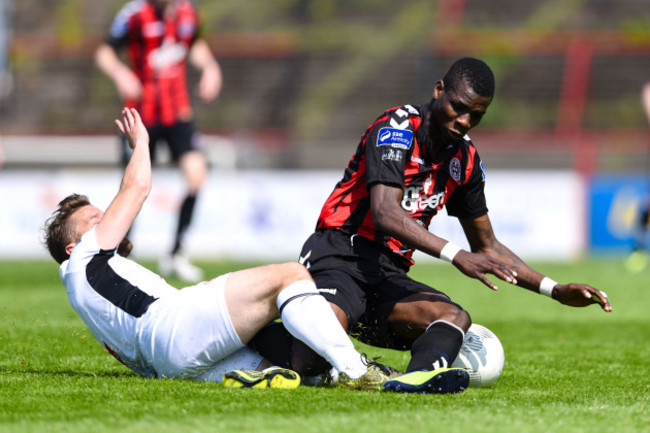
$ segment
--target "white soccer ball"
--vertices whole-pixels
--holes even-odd
[[[502,344],[495,334],[487,328],[478,324],[472,324],[466,333],[458,356],[451,366],[456,367],[464,368],[470,373],[470,386],[477,387],[486,387],[490,386],[496,382],[502,373],[505,358]]]

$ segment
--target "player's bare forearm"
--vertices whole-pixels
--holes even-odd
[[[538,287],[544,276],[530,267],[519,257],[496,238],[488,216],[485,215],[480,217],[472,219],[460,219],[461,224],[473,252],[480,252],[502,262],[517,274],[516,283],[519,286],[538,293]]]
[[[398,188],[380,184],[371,187],[371,209],[375,225],[378,230],[391,236],[408,246],[419,250],[434,257],[439,257],[439,252],[448,241],[434,235],[411,218],[409,214],[401,208],[400,204],[402,197],[402,190]]]
[[[114,48],[106,43],[102,43],[95,52],[95,61],[99,69],[110,78],[112,79],[121,98],[126,99],[139,99],[142,91],[142,86],[136,74],[124,63],[120,59]]]
[[[570,283],[568,284],[555,284],[551,293],[552,298],[565,305],[576,307],[582,307],[594,304],[600,305],[603,310],[607,312],[611,312],[612,308],[605,293],[597,289],[586,284],[576,283]],[[516,285],[537,293],[541,292],[540,286],[545,276],[533,269],[529,266],[504,245],[496,240],[495,247],[487,252],[487,254],[492,254],[510,266],[517,269],[517,275]]]
[[[107,209],[96,229],[98,245],[103,249],[112,249],[118,246],[125,236],[140,210],[151,189],[151,162],[149,152],[149,139],[147,131],[142,122],[138,113],[135,109],[124,108],[120,119],[116,120],[116,124],[133,149],[133,153],[125,170],[119,191]]]
[[[196,68],[200,70],[207,69],[205,68],[212,69],[219,67],[217,62],[211,51],[209,46],[204,39],[197,39],[192,46],[190,50],[189,57],[190,63]]]
[[[148,195],[151,188],[151,161],[149,147],[149,137],[148,132],[142,121],[138,112],[134,109],[123,108],[122,113],[122,119],[116,119],[116,124],[128,142],[133,151],[132,155],[126,167],[120,189],[120,193],[131,195],[136,199],[136,204],[144,201]]]
[[[191,64],[196,68],[201,71],[201,76],[198,88],[198,96],[205,102],[209,102],[217,98],[221,90],[222,84],[222,73],[219,64],[214,57],[207,43],[204,39],[198,39],[192,46],[190,51],[189,58]]]
[[[433,234],[419,224],[405,211],[400,206],[402,190],[400,189],[384,185],[376,185],[371,188],[371,207],[374,221],[377,228],[383,232],[399,240],[406,245],[432,256],[440,258],[444,247],[448,245],[448,241]],[[452,258],[448,257],[444,260],[450,261],[464,274],[472,278],[476,278],[493,290],[497,290],[497,286],[487,278],[485,274],[492,274],[507,282],[514,282],[516,278],[515,272],[504,265],[502,261],[497,260],[485,254],[474,254],[460,249]]]
[[[468,240],[473,251],[482,253],[502,262],[508,267],[516,271],[516,280],[512,282],[521,287],[537,293],[541,292],[541,285],[545,276],[533,269],[495,237],[489,218],[486,215],[475,219],[464,219],[460,220]],[[593,304],[599,304],[604,311],[611,312],[612,308],[605,293],[586,284],[577,283],[559,284],[551,281],[552,289],[550,293],[552,298],[565,305],[577,307],[587,306]]]
[[[120,60],[118,55],[110,45],[104,43],[98,47],[95,53],[95,62],[97,66],[102,72],[115,81],[118,79],[116,77],[122,69],[126,68],[126,65]]]
[[[544,275],[536,271],[529,266],[519,257],[502,243],[495,239],[495,242],[492,243],[492,247],[485,250],[483,252],[501,261],[517,273],[516,285],[538,293],[538,288],[540,283],[544,277]]]

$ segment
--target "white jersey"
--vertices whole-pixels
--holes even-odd
[[[115,250],[108,251],[100,249],[97,243],[95,228],[83,235],[73,251],[69,259],[60,265],[60,277],[67,290],[70,303],[95,337],[110,353],[132,370],[143,376],[150,376],[156,374],[142,358],[138,345],[138,322],[152,304],[165,297],[177,297],[180,291],[170,285],[161,277],[132,261],[118,255]]]
[[[102,346],[131,370],[145,377],[181,377],[199,380],[219,380],[223,373],[223,365],[231,366],[233,362],[242,362],[241,368],[251,368],[251,364],[261,361],[260,356],[248,350],[241,351],[244,345],[236,334],[226,307],[224,289],[227,275],[180,290],[170,285],[161,277],[138,264],[117,254],[115,250],[101,250],[97,243],[95,228],[83,235],[73,250],[70,259],[61,264],[60,277],[67,289],[69,302]],[[237,351],[228,364],[225,360]]]

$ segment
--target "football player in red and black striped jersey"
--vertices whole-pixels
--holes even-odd
[[[106,40],[96,51],[96,61],[99,68],[113,80],[125,106],[138,109],[149,132],[152,161],[155,160],[157,143],[164,140],[169,147],[172,160],[177,163],[183,173],[187,186],[187,194],[180,208],[174,244],[169,256],[164,256],[160,262],[160,272],[166,275],[175,275],[187,281],[198,281],[202,279],[202,271],[191,263],[181,254],[183,237],[191,222],[197,196],[207,176],[207,166],[205,158],[201,151],[199,136],[193,121],[194,116],[187,87],[186,65],[188,61],[202,72],[198,87],[198,97],[205,102],[211,102],[219,95],[222,82],[221,71],[206,42],[201,36],[198,10],[192,0],[131,0],[115,16]],[[118,52],[123,47],[127,48],[130,67],[120,60]],[[126,141],[122,140],[124,165],[129,161],[130,150]]]
[[[447,369],[455,359],[471,321],[469,314],[444,293],[410,278],[407,273],[413,262],[412,256],[414,249],[448,261],[467,276],[478,279],[494,291],[498,287],[485,276],[491,274],[504,281],[550,296],[566,305],[583,306],[599,303],[605,311],[612,311],[605,293],[585,284],[559,284],[532,269],[497,239],[491,226],[484,193],[485,171],[477,151],[467,133],[481,122],[494,96],[494,75],[487,64],[475,58],[462,58],[453,64],[442,80],[436,82],[431,103],[421,106],[407,105],[386,110],[365,132],[341,179],[323,206],[315,233],[306,241],[300,254],[301,262],[308,267],[320,291],[331,304],[344,328],[371,345],[411,351],[412,357],[406,373]],[[461,249],[428,229],[431,220],[444,206],[449,215],[459,218],[472,251]],[[296,347],[293,368],[316,371],[315,362]],[[424,387],[412,386],[414,380],[398,381],[386,389],[419,392],[427,392]]]

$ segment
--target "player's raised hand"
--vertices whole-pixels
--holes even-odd
[[[604,311],[611,312],[612,308],[607,297],[606,293],[592,287],[586,284],[572,283],[567,284],[557,284],[553,290],[553,298],[565,305],[577,307],[582,307],[594,304],[599,304]]]
[[[137,110],[133,108],[125,108],[122,109],[121,115],[122,114],[121,118],[115,120],[115,122],[121,132],[127,140],[131,149],[134,149],[136,145],[140,143],[143,144],[148,145],[149,137],[147,130],[143,123]]]
[[[472,253],[467,251],[461,250],[456,255],[453,260],[453,264],[462,272],[468,276],[479,280],[494,291],[499,288],[487,278],[485,274],[492,274],[505,281],[512,284],[516,284],[517,273],[512,269],[502,262],[494,258],[482,253]]]

